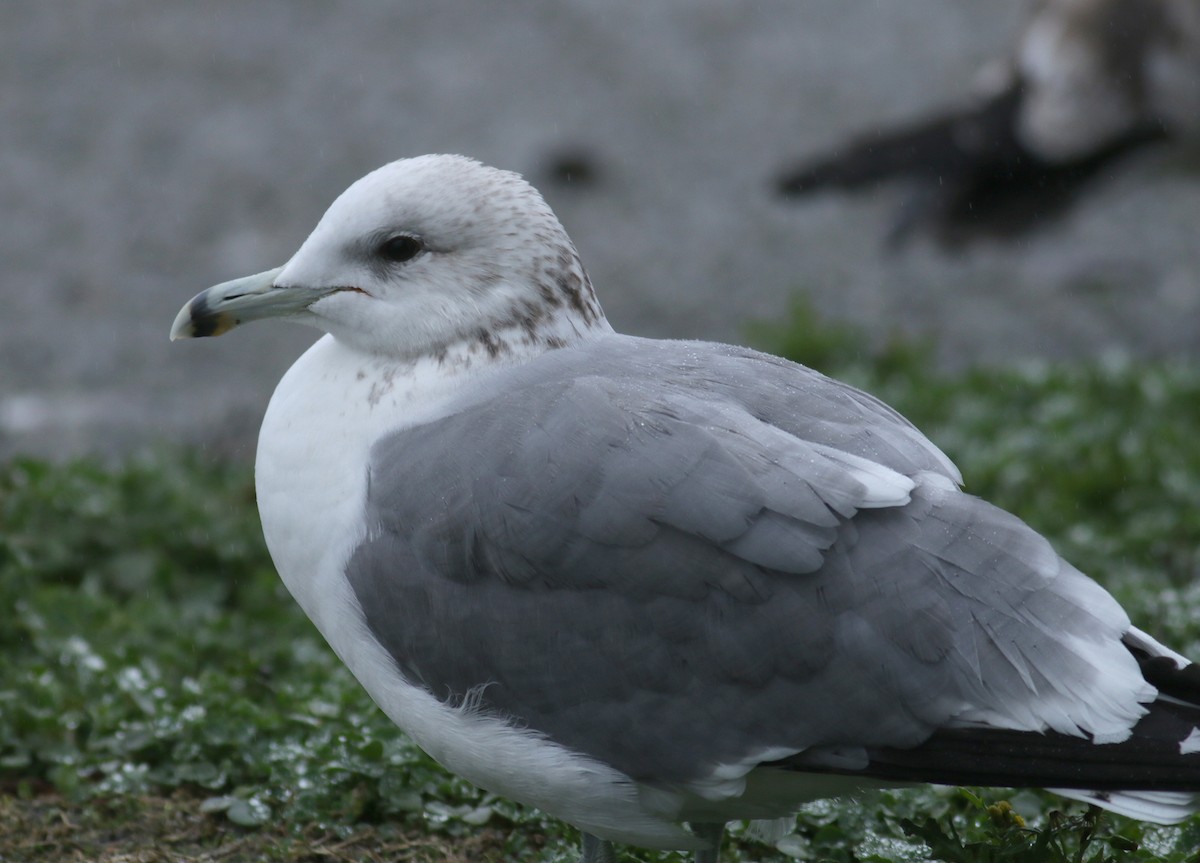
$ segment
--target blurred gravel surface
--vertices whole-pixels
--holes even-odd
[[[315,334],[299,327],[257,325],[219,340],[169,344],[166,332],[179,306],[204,286],[283,263],[341,189],[368,170],[399,156],[451,150],[523,172],[541,188],[573,235],[615,327],[638,334],[744,340],[746,321],[780,316],[797,290],[808,294],[823,317],[855,321],[876,339],[898,330],[934,336],[946,364],[1092,355],[1115,349],[1137,354],[1197,353],[1200,316],[1200,180],[1192,156],[1164,152],[1139,159],[1104,180],[1069,217],[1017,246],[986,243],[950,257],[924,243],[888,255],[880,242],[900,191],[785,205],[769,196],[767,181],[788,159],[832,144],[864,126],[900,119],[957,98],[984,60],[1004,52],[1028,5],[969,0],[716,2],[712,0],[526,0],[522,3],[277,0],[188,2],[0,3],[0,309],[0,454],[120,453],[166,440],[185,440],[246,458],[273,384]]]

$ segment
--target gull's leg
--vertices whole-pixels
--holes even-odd
[[[696,852],[695,857],[695,863],[718,863],[719,859],[721,841],[725,827],[724,823],[688,823],[692,833],[698,837],[704,839],[710,843],[710,847]]]
[[[585,832],[582,835],[582,855],[579,863],[615,863],[616,857],[612,843],[606,840],[602,840]]]

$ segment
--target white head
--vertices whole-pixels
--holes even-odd
[[[494,169],[462,156],[430,155],[393,162],[360,179],[339,196],[295,255],[279,269],[216,286],[198,295],[179,313],[171,337],[218,335],[242,322],[260,317],[285,317],[319,327],[345,343],[373,353],[404,358],[440,353],[455,343],[479,339],[490,351],[510,338],[551,340],[546,347],[558,346],[566,333],[608,328],[570,238],[537,191],[515,173]]]

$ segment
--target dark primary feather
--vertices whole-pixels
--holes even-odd
[[[1050,732],[1037,733],[983,728],[941,729],[915,748],[867,747],[867,766],[849,770],[816,766],[803,756],[779,762],[779,766],[821,772],[864,773],[887,780],[999,786],[1025,786],[1088,789],[1100,792],[1145,790],[1195,792],[1200,784],[1200,750],[1181,754],[1181,744],[1200,733],[1200,671],[1194,664],[1181,669],[1169,657],[1154,657],[1127,639],[1126,644],[1149,681],[1172,699],[1156,699],[1125,741],[1105,745],[1100,752],[1089,738]]]
[[[345,570],[371,630],[406,677],[451,704],[477,698],[480,706],[649,783],[687,782],[771,748],[841,753],[850,742],[865,762],[865,747],[915,747],[952,719],[992,713],[1068,731],[1084,712],[1101,671],[1087,654],[1109,651],[1129,622],[1107,593],[1059,559],[1044,540],[1012,516],[953,488],[957,473],[940,452],[894,412],[864,394],[782,360],[723,346],[614,337],[555,353],[480,383],[445,417],[383,439],[372,452],[366,538]],[[894,472],[942,477],[886,504],[875,498],[896,488]],[[861,470],[860,456],[887,467],[877,478]]]

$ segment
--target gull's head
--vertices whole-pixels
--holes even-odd
[[[218,285],[195,296],[178,314],[171,332],[172,339],[219,335],[246,321],[278,316],[320,327],[345,343],[373,353],[402,357],[434,354],[459,341],[478,339],[491,348],[499,335],[533,341],[543,337],[561,343],[563,335],[607,326],[569,236],[537,191],[515,173],[492,168],[462,156],[430,155],[392,162],[355,182],[333,203],[295,255],[283,267]]]

